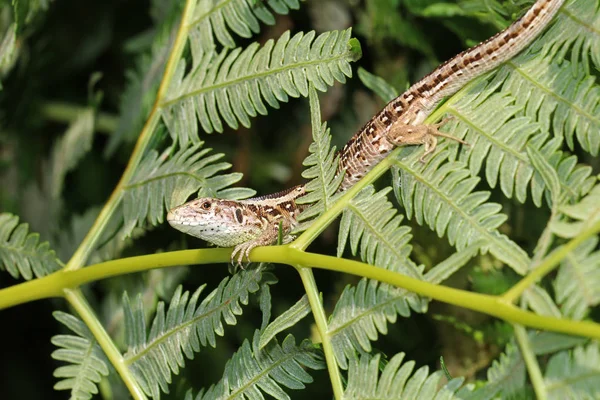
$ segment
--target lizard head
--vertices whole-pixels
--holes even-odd
[[[173,228],[190,235],[207,241],[221,247],[231,247],[252,240],[261,234],[263,228],[260,220],[247,213],[242,203],[234,201],[211,198],[199,198],[188,202],[169,211],[166,219]]]

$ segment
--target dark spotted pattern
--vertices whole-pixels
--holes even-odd
[[[395,147],[385,139],[390,131],[399,131],[395,127],[422,124],[425,119],[437,106],[442,99],[453,94],[474,78],[489,71],[513,57],[527,46],[547,25],[562,5],[565,0],[538,0],[526,14],[510,26],[487,40],[445,62],[410,88],[400,96],[392,101],[351,138],[340,152],[340,162],[338,174],[345,170],[345,176],[339,190],[343,191],[352,186],[386,156]]]

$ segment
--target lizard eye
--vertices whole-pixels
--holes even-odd
[[[208,201],[206,201],[201,204],[201,208],[205,210],[210,210],[211,206],[211,203]]]

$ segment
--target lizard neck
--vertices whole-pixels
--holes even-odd
[[[429,74],[413,85],[404,93],[389,103],[349,140],[340,153],[339,173],[345,170],[345,176],[339,190],[344,191],[351,187],[392,151],[395,146],[386,140],[387,133],[400,125],[420,125],[438,105],[442,99],[453,94],[471,80],[495,68],[513,57],[529,45],[548,24],[563,4],[565,0],[538,0],[523,16],[504,30],[478,45],[466,50],[442,64]]]

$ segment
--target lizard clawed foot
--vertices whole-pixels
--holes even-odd
[[[234,267],[238,267],[244,270],[246,266],[251,263],[249,256],[250,251],[258,245],[252,242],[246,242],[248,243],[243,243],[235,247],[231,255],[231,263]]]
[[[470,144],[462,139],[452,135],[444,133],[439,130],[441,127],[455,118],[454,116],[447,116],[441,121],[437,123],[429,125],[424,125],[428,131],[424,137],[423,142],[425,146],[425,151],[419,159],[420,163],[425,163],[425,157],[434,151],[437,145],[437,137],[443,137],[461,143],[461,144],[469,146]]]

